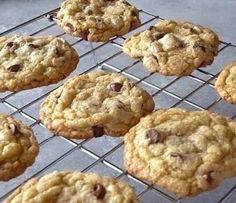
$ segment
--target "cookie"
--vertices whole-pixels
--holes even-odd
[[[75,50],[64,40],[60,38],[50,37],[14,36],[12,37],[8,36],[0,37],[0,92],[9,91],[14,91],[14,92],[46,85],[52,84],[57,82],[67,77],[76,67],[79,60],[78,56]]]
[[[127,33],[140,25],[139,14],[137,9],[124,0],[65,0],[62,4],[57,16],[58,20],[57,19],[58,24],[64,29],[64,31],[75,36],[79,36],[85,40],[97,42],[104,42],[115,36],[119,36]]]
[[[216,81],[215,87],[221,97],[230,103],[235,104],[236,104],[236,61],[234,61],[226,66],[222,72],[221,72]]]
[[[216,187],[226,178],[232,177],[236,175],[236,121],[230,119],[207,111],[188,111],[176,108],[166,109],[158,110],[145,117],[125,135],[125,151],[124,155],[126,170],[139,178],[142,178],[160,186],[181,197],[189,196],[193,196]]]
[[[7,181],[12,178],[16,177],[21,174],[25,171],[27,167],[31,166],[34,162],[37,155],[39,151],[39,147],[37,141],[31,128],[25,125],[20,121],[17,120],[10,116],[6,115],[0,114],[0,181]]]
[[[117,73],[111,73],[103,71],[96,71],[74,77],[65,83],[65,84],[51,93],[41,105],[40,113],[40,117],[45,126],[55,134],[71,138],[80,138],[99,137],[105,134],[113,136],[122,136],[134,125],[139,121],[141,117],[153,111],[154,107],[154,103],[152,97],[144,90],[136,86],[127,78],[121,74]]]
[[[56,171],[39,178],[34,178],[30,180],[21,186],[10,195],[3,203],[16,203],[20,202],[25,203],[35,203],[33,202],[42,203],[48,202],[53,203],[59,202],[74,203],[76,202],[81,203],[138,203],[138,201],[134,191],[132,187],[125,183],[114,179],[110,177],[103,176],[93,173],[83,173],[75,171],[71,171],[57,172]]]
[[[149,28],[149,29],[134,35],[127,39],[125,41],[123,45],[123,51],[130,56],[136,58],[142,58],[144,65],[152,72],[158,72],[164,75],[171,76],[183,76],[191,74],[197,67],[203,67],[212,63],[217,54],[219,43],[218,36],[214,32],[207,28],[187,22],[177,22],[169,20],[162,20]]]

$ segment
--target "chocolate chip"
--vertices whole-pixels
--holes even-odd
[[[93,193],[97,198],[98,199],[102,200],[105,196],[106,194],[106,190],[104,186],[100,184],[96,184],[93,189]]]
[[[40,47],[39,45],[31,44],[27,45],[31,48],[36,49]]]
[[[166,33],[162,32],[156,32],[152,34],[152,36],[154,40],[158,40],[165,36]]]
[[[14,42],[10,42],[5,45],[10,48],[11,47],[14,45]]]
[[[151,56],[156,60],[157,64],[159,62],[158,58],[154,55]]]
[[[89,15],[92,15],[93,13],[93,11],[92,10],[88,10],[86,13]]]
[[[85,30],[80,33],[82,39],[86,40],[87,41],[88,40],[89,30]]]
[[[13,65],[9,67],[8,66],[8,70],[10,70],[10,72],[17,72],[21,69],[21,65],[20,64],[16,64],[14,65]]]
[[[57,46],[55,49],[55,53],[57,56],[61,56],[61,53],[59,48]]]
[[[161,134],[155,129],[149,129],[146,133],[146,138],[150,139],[150,144],[157,144],[157,143],[162,141],[163,138]]]
[[[75,31],[73,25],[71,23],[67,23],[66,25],[67,29],[68,27],[70,32],[74,32]]]
[[[175,152],[172,152],[171,151],[170,156],[175,158],[179,158],[183,160],[184,157],[179,153]]]
[[[147,29],[150,31],[156,28],[154,27],[156,26],[151,26]]]
[[[131,14],[134,16],[138,16],[138,11],[135,9],[131,11]]]
[[[20,132],[15,124],[9,124],[8,128],[9,128],[14,135],[20,133]]]
[[[212,173],[215,171],[209,171],[206,175],[206,180],[208,183],[212,183],[214,179],[213,180]]]
[[[120,91],[123,86],[121,83],[111,83],[108,87],[109,90],[117,92],[121,92]]]
[[[94,137],[102,137],[100,136],[104,135],[105,131],[104,133],[104,128],[100,126],[93,126],[92,129],[93,129],[93,133]]]

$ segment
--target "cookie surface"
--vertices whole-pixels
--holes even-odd
[[[7,37],[3,36],[4,37],[0,37],[0,92],[9,91],[18,91],[51,84],[55,83],[63,79],[71,73],[75,69],[79,59],[77,54],[75,50],[64,40],[60,38],[50,37],[42,37],[20,36]]]
[[[161,186],[181,197],[198,195],[197,194],[217,187],[222,180],[236,175],[236,121],[230,119],[207,111],[188,111],[176,108],[171,109],[165,109],[156,111],[145,117],[125,135],[125,151],[124,155],[126,169],[131,173],[138,177],[151,181],[153,183]]]
[[[107,134],[113,136],[119,136],[123,135],[134,125],[139,121],[141,117],[153,111],[154,107],[154,103],[152,97],[144,90],[135,86],[129,79],[122,75],[117,73],[111,73],[103,71],[95,71],[75,77],[70,80],[49,95],[41,105],[40,114],[40,118],[47,128],[56,134],[72,138],[79,138],[98,137]]]
[[[180,76],[189,75],[195,69],[199,67],[203,67],[212,63],[217,52],[219,43],[219,40],[216,34],[212,31],[199,25],[195,25],[189,22],[177,22],[169,20],[162,20],[149,28],[149,29],[139,33],[125,40],[123,47],[123,51],[130,56],[136,58],[142,58],[145,66],[152,72],[158,72],[164,75],[171,75]]]
[[[108,41],[111,37],[122,35],[139,26],[140,25],[139,14],[137,9],[124,0],[67,0],[63,2],[60,10],[57,15],[58,23],[66,32],[71,34],[82,38],[89,41]]]
[[[19,202],[26,203],[48,203],[46,202],[55,203],[63,203],[65,202],[70,203],[75,202],[86,203],[90,202],[95,203],[138,203],[138,201],[134,191],[128,184],[118,181],[110,177],[102,176],[92,173],[82,173],[75,171],[67,171],[63,172],[53,172],[40,178],[34,178],[30,180],[20,187],[9,196],[5,201],[5,203],[14,203]]]
[[[236,104],[236,60],[225,67],[224,69],[220,74],[217,79],[215,86],[217,90],[221,97],[225,99],[227,101],[233,104]]]
[[[6,181],[19,175],[23,173],[27,167],[33,164],[38,153],[39,147],[37,141],[31,128],[25,125],[21,122],[17,120],[10,116],[6,115],[0,114],[0,181]]]

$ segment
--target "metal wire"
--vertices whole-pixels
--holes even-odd
[[[118,42],[125,39],[125,37],[115,37],[108,42],[100,44],[99,46],[94,46],[94,44],[90,42],[90,50],[84,53],[80,56],[80,60],[90,55],[94,60],[94,65],[83,71],[82,74],[98,68],[121,73],[131,78],[138,85],[144,85],[152,90],[152,96],[157,99],[159,95],[164,95],[176,101],[167,107],[174,107],[179,106],[182,104],[186,104],[193,108],[201,110],[207,109],[211,109],[222,102],[222,99],[218,97],[212,101],[209,105],[203,106],[197,102],[193,101],[191,97],[204,87],[214,88],[213,83],[219,73],[215,74],[207,71],[204,69],[198,69],[192,74],[186,77],[192,81],[199,83],[200,84],[187,94],[183,96],[170,90],[170,87],[178,83],[182,79],[177,77],[163,86],[150,81],[151,77],[156,75],[152,73],[141,76],[131,71],[135,66],[141,64],[141,60],[134,60],[121,69],[116,65],[114,65],[112,61],[118,57],[122,57],[122,45]],[[155,191],[160,199],[156,200],[159,201],[163,198],[167,202],[183,202],[181,200],[158,187],[137,178],[133,176],[126,171],[118,164],[114,164],[108,157],[123,147],[123,140],[101,155],[97,154],[97,153],[85,146],[89,143],[94,141],[91,139],[82,140],[79,144],[76,140],[72,140],[65,138],[60,138],[64,141],[70,143],[73,147],[69,150],[61,155],[25,180],[18,183],[18,184],[2,195],[0,195],[0,202],[6,197],[17,187],[22,183],[33,177],[40,175],[66,158],[79,149],[89,157],[93,158],[94,160],[93,164],[89,164],[81,171],[89,171],[94,167],[100,163],[120,174],[116,177],[120,179],[120,178],[126,177],[133,180],[135,183],[143,186],[145,188],[137,195],[141,198],[145,196],[150,191]],[[45,97],[58,87],[58,85],[31,101],[20,107],[10,100],[16,96],[17,96],[17,93],[12,93],[0,94],[0,104],[4,105],[8,108],[13,110],[12,116],[19,114],[32,121],[31,127],[40,126],[44,127],[37,116],[32,115],[26,111],[27,109],[40,102]],[[52,17],[57,8],[38,16],[30,20],[1,33],[0,36],[2,35],[11,34],[33,24],[39,20],[49,18],[51,21],[56,19]],[[100,60],[97,55],[96,52],[106,47],[107,46],[111,46],[120,49],[119,51],[104,59]],[[162,18],[146,11],[140,10],[139,12],[149,18],[141,26],[145,26],[157,20],[162,20]],[[52,21],[52,22],[42,28],[30,33],[32,35],[36,35],[45,32],[52,28],[56,27],[56,23]],[[227,202],[227,198],[235,191],[236,185],[235,183],[222,197],[215,202]],[[219,51],[219,53],[230,47],[236,47],[236,46],[231,43],[221,41],[222,47]],[[41,148],[55,138],[53,136],[47,138],[40,143]],[[81,39],[77,39],[70,45],[75,46],[84,41]],[[63,32],[55,34],[55,36],[64,37],[67,35]],[[236,118],[236,110],[235,114],[230,117]],[[198,76],[202,75],[208,79]]]

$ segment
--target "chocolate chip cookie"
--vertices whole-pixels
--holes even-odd
[[[218,36],[214,32],[207,28],[187,22],[178,22],[170,20],[162,20],[148,29],[133,36],[125,40],[123,47],[123,51],[130,56],[136,58],[143,58],[143,64],[152,72],[158,72],[164,75],[183,76],[191,74],[193,70],[199,67],[203,67],[212,63],[217,54],[219,42]]]
[[[92,173],[83,173],[75,171],[65,171],[63,172],[53,172],[40,178],[34,178],[30,180],[21,186],[8,197],[3,203],[12,203],[23,202],[34,203],[32,202],[43,203],[47,202],[54,203],[58,202],[69,203],[75,202],[82,203],[138,203],[136,195],[133,189],[128,184],[114,179],[110,177],[102,176]]]
[[[218,77],[215,85],[216,89],[222,98],[223,98],[227,101],[233,104],[236,104],[236,61],[234,61],[226,66],[223,71],[222,71]]]
[[[67,0],[62,3],[61,8],[57,15],[58,23],[66,32],[71,34],[77,36],[89,41],[102,42],[108,41],[111,37],[122,35],[139,26],[140,25],[139,14],[137,9],[124,0]]]
[[[31,128],[25,125],[21,122],[17,120],[10,116],[6,115],[0,114],[0,181],[6,181],[19,175],[23,173],[27,167],[33,164],[38,153],[39,147],[37,141]]]
[[[153,183],[161,186],[181,197],[189,196],[193,196],[205,191],[212,189],[218,186],[223,179],[232,177],[236,175],[236,121],[229,118],[205,111],[188,111],[176,108],[166,109],[158,110],[145,117],[125,135],[125,165],[128,171],[136,176],[150,181]]]
[[[0,37],[0,92],[9,91],[18,91],[51,84],[58,82],[66,77],[76,68],[79,58],[75,50],[64,40],[60,38],[50,37],[14,36],[12,37],[8,36]]]
[[[113,136],[122,136],[134,125],[139,121],[141,117],[153,111],[154,107],[154,103],[152,97],[144,90],[136,86],[127,78],[121,74],[117,73],[111,73],[103,71],[95,71],[72,78],[59,88],[51,93],[41,105],[40,114],[40,118],[47,128],[58,135],[59,135],[71,138],[80,138],[99,137],[105,134]]]

